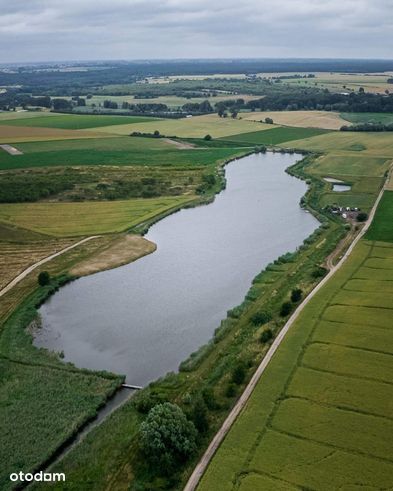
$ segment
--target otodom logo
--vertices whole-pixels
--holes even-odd
[[[10,473],[10,480],[13,482],[34,482],[32,481],[39,482],[65,482],[65,473],[49,473],[40,471],[36,473],[25,473],[21,471],[17,473]]]

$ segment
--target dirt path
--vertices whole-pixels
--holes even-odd
[[[35,263],[27,268],[21,273],[17,276],[0,291],[0,297],[4,295],[29,274],[37,268],[43,264],[59,256],[80,245],[86,242],[101,236],[97,235],[95,236],[91,236],[83,239],[45,258]]]
[[[180,142],[169,138],[164,138],[163,140],[167,143],[175,146],[179,149],[194,149],[197,147],[193,144],[184,142]]]
[[[183,491],[194,491],[207,468],[212,458],[227,434],[233,424],[245,406],[259,380],[285,336],[298,317],[305,307],[345,262],[350,255],[356,245],[366,232],[375,214],[378,205],[389,180],[389,176],[381,190],[366,222],[363,228],[355,238],[337,265],[332,265],[330,271],[314,289],[309,294],[294,312],[275,339],[244,391],[210,444],[206,451],[195,468],[186,485]]]

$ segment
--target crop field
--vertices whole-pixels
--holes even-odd
[[[83,131],[39,127],[17,126],[8,125],[9,121],[5,121],[6,124],[0,126],[0,143],[34,142],[37,141],[65,140],[74,139],[87,139],[98,136],[105,137],[105,134],[98,134],[91,131]],[[1,149],[0,159],[0,163],[2,162],[5,152]],[[27,120],[32,122],[33,119]]]
[[[19,226],[33,231],[59,237],[75,236],[119,232],[131,228],[141,222],[147,221],[155,216],[194,200],[194,196],[166,197],[147,199],[133,199],[121,201],[112,201],[69,203],[56,203],[2,204],[0,210],[0,222],[7,224]]]
[[[233,148],[210,148],[180,149],[162,139],[134,137],[117,137],[102,138],[95,138],[68,141],[35,142],[20,144],[16,146],[24,155],[10,155],[3,151],[0,155],[0,170],[50,166],[89,165],[110,165],[121,166],[125,165],[164,166],[182,166],[209,165],[235,156],[241,153],[239,149]]]
[[[172,119],[143,123],[137,123],[130,125],[119,125],[111,127],[102,127],[96,131],[110,132],[122,135],[127,135],[134,131],[153,133],[157,129],[162,135],[171,136],[197,138],[202,138],[209,133],[214,138],[216,138],[259,130],[271,129],[271,126],[259,122],[240,119],[225,118],[221,118],[216,114],[210,114],[201,116],[194,116],[190,118]]]
[[[297,140],[305,138],[308,138],[326,133],[326,131],[321,129],[313,128],[275,127],[262,131],[258,131],[247,133],[242,133],[238,135],[233,135],[222,138],[233,142],[237,142],[254,144],[275,145],[293,140]]]
[[[303,311],[293,326],[260,380],[245,409],[232,428],[213,459],[199,487],[198,491],[239,489],[249,491],[256,482],[265,489],[356,489],[360,486],[370,489],[382,489],[393,487],[392,419],[393,335],[391,328],[393,309],[393,235],[389,237],[373,228],[366,237],[385,241],[373,242],[364,239],[358,244],[347,262],[311,301]],[[375,226],[392,218],[392,207],[386,215],[386,205],[382,201],[375,220]],[[376,279],[375,271],[381,273],[380,279]]]
[[[253,112],[248,114],[242,113],[242,118],[246,120],[257,121],[264,121],[266,117],[273,119],[274,123],[281,125],[287,126],[308,128],[312,127],[333,130],[338,130],[342,126],[349,123],[343,117],[343,116],[336,112],[318,111],[311,110],[309,111],[275,111]]]
[[[384,241],[388,241],[393,242],[393,191],[385,191],[383,196],[380,202],[374,219],[372,224],[369,229],[366,236],[369,240]],[[390,269],[392,266],[390,264]]]
[[[283,142],[282,146],[288,148],[297,148],[320,152],[330,152],[334,154],[350,153],[357,152],[352,155],[366,155],[372,157],[378,157],[393,158],[393,140],[392,135],[388,132],[375,133],[365,132],[330,132],[328,133],[301,140]]]
[[[54,116],[57,114],[47,111],[32,111],[22,110],[20,111],[0,111],[0,121],[2,122],[5,120],[28,119],[45,116]]]
[[[285,82],[294,85],[309,87],[317,87],[322,89],[326,88],[334,92],[343,92],[358,91],[360,87],[364,88],[366,92],[377,93],[383,93],[387,90],[391,90],[391,84],[386,83],[390,75],[386,74],[355,74],[333,73],[315,72],[315,78],[307,79],[286,79]]]
[[[360,154],[360,155],[353,154],[337,155],[329,154],[319,158],[310,166],[309,170],[313,173],[326,176],[337,177],[356,176],[360,177],[364,176],[371,177],[382,177],[389,167],[390,161],[389,159],[382,157],[371,157]]]
[[[378,123],[389,124],[393,123],[393,113],[341,113],[340,117],[354,124],[371,122]]]
[[[7,120],[0,119],[0,125],[38,127],[52,128],[73,130],[84,129],[107,126],[140,123],[150,121],[150,118],[129,116],[95,115],[85,115],[63,114],[61,115],[45,115],[38,117],[30,118],[19,118]]]

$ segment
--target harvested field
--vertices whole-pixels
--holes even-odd
[[[374,133],[366,132],[329,132],[329,133],[300,140],[283,142],[281,146],[289,148],[296,148],[314,151],[329,152],[333,154],[350,154],[363,156],[392,158],[393,154],[393,139],[391,133],[387,132]]]
[[[119,125],[112,127],[106,127],[100,128],[96,131],[111,132],[122,135],[127,135],[134,131],[153,133],[156,129],[163,135],[171,137],[174,136],[188,138],[202,138],[209,133],[214,138],[267,129],[271,129],[271,125],[241,119],[221,118],[216,114],[208,114],[210,115],[196,116],[190,118],[172,119],[142,123],[137,123],[130,125]]]
[[[95,254],[87,259],[77,264],[70,272],[72,275],[81,276],[92,274],[101,271],[114,268],[131,262],[143,256],[154,252],[156,248],[155,244],[140,236],[134,235],[125,235],[110,243],[107,247],[100,250]]]
[[[253,112],[247,115],[243,114],[241,116],[243,120],[258,121],[264,121],[266,117],[273,119],[274,123],[276,124],[295,127],[301,127],[305,128],[310,127],[333,130],[338,130],[342,126],[349,123],[348,121],[342,118],[339,113],[323,111],[266,111],[262,112]]]
[[[53,240],[37,241],[25,243],[20,243],[0,241],[0,290],[4,287],[14,278],[28,267],[36,262],[57,252],[71,245],[76,240],[68,239]]]

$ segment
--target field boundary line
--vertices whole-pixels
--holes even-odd
[[[275,339],[239,399],[236,403],[197,464],[186,485],[183,491],[195,491],[211,460],[239,415],[246,405],[258,382],[279,346],[287,333],[305,307],[311,300],[325,285],[347,260],[354,248],[367,231],[374,217],[376,210],[389,181],[390,177],[390,171],[387,177],[370,212],[369,216],[362,229],[357,235],[338,263],[331,268],[329,272],[314,288],[297,308],[288,320]]]
[[[18,275],[1,290],[0,291],[0,298],[4,295],[29,274],[33,271],[40,266],[78,246],[86,242],[96,238],[100,237],[100,235],[95,235],[83,239],[55,253],[40,260],[27,268]]]

